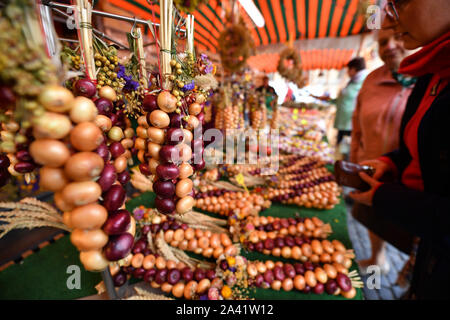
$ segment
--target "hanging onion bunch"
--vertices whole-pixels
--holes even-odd
[[[293,48],[289,47],[281,52],[277,70],[281,76],[288,80],[297,84],[303,86],[302,84],[304,80],[302,77],[302,67],[299,53]],[[288,67],[288,61],[292,61],[292,66]]]
[[[233,73],[242,70],[246,64],[247,60],[254,50],[254,41],[249,31],[242,20],[237,24],[231,25],[223,30],[220,34],[218,41],[219,42],[219,46],[218,50],[220,55],[223,68],[227,72]]]
[[[33,122],[44,114],[45,110],[37,98],[45,86],[58,82],[57,70],[46,54],[43,37],[40,30],[39,22],[35,14],[34,1],[21,1],[15,0],[10,2],[1,9],[0,16],[0,119],[1,126],[0,139],[0,155],[2,159],[0,163],[0,187],[7,183],[11,175],[17,176],[23,174],[29,183],[33,178],[32,173],[36,166],[27,151],[28,145],[32,142],[31,127]],[[67,99],[68,95],[60,89],[53,98],[62,100]]]

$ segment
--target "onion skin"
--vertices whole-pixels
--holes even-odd
[[[162,91],[158,96],[157,99],[157,103],[160,109],[168,113],[174,112],[176,110],[176,106],[177,100],[175,96],[173,96],[170,92],[166,91]]]
[[[40,169],[40,175],[39,184],[42,189],[51,191],[56,192],[62,190],[69,182],[69,181],[64,173],[64,169],[59,168],[44,167]]]
[[[98,229],[90,230],[78,229],[74,229],[71,234],[70,239],[73,245],[80,251],[87,251],[100,249],[106,245],[108,241],[108,236],[102,230]]]
[[[101,228],[103,224],[107,221],[108,213],[104,207],[96,203],[95,203],[75,208],[70,214],[70,222],[73,228],[82,229],[97,229]]]
[[[92,152],[80,152],[71,156],[65,164],[64,171],[67,177],[74,181],[87,181],[99,176],[102,171],[104,167],[104,162],[102,158],[96,153]]]
[[[107,163],[104,167],[99,179],[97,182],[100,186],[102,190],[102,192],[107,192],[116,180],[117,176],[114,165]]]
[[[101,251],[97,250],[90,250],[92,251],[88,251],[80,252],[80,260],[82,263],[85,269],[89,271],[101,271],[107,268],[109,264],[109,262],[105,257]]]
[[[101,144],[96,150],[96,152],[104,161],[105,162],[109,161],[111,158],[111,154],[107,145],[105,144]]]
[[[164,143],[165,137],[165,135],[164,130],[157,128],[153,127],[149,127],[147,130],[147,134],[149,141],[157,144],[161,144]]]
[[[98,148],[102,144],[104,139],[102,132],[94,123],[90,122],[83,122],[76,125],[73,129],[70,134],[70,141],[73,147],[80,151],[92,151]]]
[[[126,232],[131,222],[131,217],[130,213],[126,210],[117,210],[110,214],[103,226],[103,230],[106,234],[111,235],[117,235]]]
[[[108,211],[114,211],[119,209],[123,204],[125,200],[126,196],[125,190],[124,190],[122,186],[115,184],[117,185],[114,185],[109,189],[104,197],[104,203],[103,203],[105,207]]]
[[[197,116],[202,110],[202,106],[198,103],[194,103],[189,106],[189,114],[195,116]]]
[[[186,163],[182,163],[179,168],[179,178],[181,179],[185,179],[191,176],[194,172],[192,167],[190,164],[185,162]]]
[[[105,98],[110,100],[112,101],[116,101],[117,97],[115,90],[109,86],[103,86],[99,91],[99,95],[101,98]]]
[[[121,259],[125,257],[130,253],[134,243],[134,237],[128,233],[124,233],[119,235],[111,237],[109,241],[106,245],[104,250],[104,254],[106,258],[110,261],[116,261]]]
[[[101,195],[101,189],[99,185],[95,182],[91,181],[86,181],[82,182],[73,182],[66,185],[62,191],[62,196],[63,200],[67,205],[72,206],[80,206],[95,202],[96,202]]]
[[[161,129],[166,128],[168,127],[170,123],[170,119],[168,114],[166,112],[159,110],[155,110],[153,111],[152,111],[149,117],[151,124],[156,127]]]
[[[107,116],[103,115],[97,115],[94,120],[95,125],[100,128],[103,132],[106,132],[110,130],[112,126],[112,122]]]
[[[112,102],[108,99],[104,98],[100,98],[95,101],[95,104],[99,115],[105,115],[112,111],[113,107],[113,106]]]
[[[195,202],[194,198],[190,196],[186,196],[178,201],[176,205],[176,209],[177,213],[182,214],[184,214],[192,210],[192,206],[193,207]]]
[[[94,121],[96,116],[98,115],[98,111],[96,106],[92,100],[83,96],[79,96],[72,100],[71,104],[72,106],[70,112],[70,118],[73,122],[78,123],[90,121]]]
[[[175,190],[176,195],[180,198],[182,198],[186,196],[191,192],[193,187],[193,183],[192,180],[188,179],[181,179],[176,185],[176,192]]]
[[[96,87],[94,83],[88,79],[80,79],[75,82],[74,87],[75,94],[78,96],[83,96],[88,98],[92,98],[96,93]]]
[[[161,164],[156,167],[156,173],[159,178],[163,180],[170,180],[178,178],[179,174],[179,169],[176,165],[172,164]]]
[[[54,168],[62,166],[68,160],[70,156],[70,152],[66,145],[58,140],[46,139],[40,139],[31,143],[30,148],[30,153],[36,163],[46,166]]]
[[[71,91],[61,86],[57,85],[46,85],[43,89],[38,98],[40,104],[46,109],[50,111],[63,113],[69,111],[71,107],[70,103],[74,97]]]
[[[45,112],[41,117],[37,118],[36,122],[33,127],[33,133],[36,138],[41,139],[49,138],[50,139],[62,139],[68,135],[72,128],[72,124],[70,120],[66,115],[55,113],[49,112]]]
[[[148,94],[149,95],[145,95],[142,104],[142,109],[147,112],[149,113],[153,111],[158,109],[157,99],[156,95]]]

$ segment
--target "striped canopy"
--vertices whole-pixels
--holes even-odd
[[[242,8],[240,10],[257,46],[272,44],[285,43],[290,40],[330,37],[344,37],[365,32],[364,18],[358,10],[360,3],[366,0],[254,0],[254,2],[264,16],[265,26],[261,28],[256,27]],[[195,21],[195,42],[199,49],[216,53],[218,46],[218,38],[225,25],[225,11],[221,8],[224,1],[216,0],[210,0],[205,4],[201,5],[194,13]],[[128,11],[137,17],[159,22],[160,9],[158,5],[151,5],[145,0],[108,0],[109,3],[117,7]],[[382,0],[369,0],[373,4],[377,4]]]

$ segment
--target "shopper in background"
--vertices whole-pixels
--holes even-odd
[[[259,92],[264,96],[267,109],[271,111],[276,107],[277,103],[277,99],[278,97],[276,93],[274,88],[269,85],[269,77],[264,75],[263,80],[263,85],[257,88],[257,92]]]
[[[391,28],[403,41],[406,49],[423,48],[401,62],[399,73],[419,77],[413,91],[410,96],[401,122],[400,145],[398,149],[379,158],[361,162],[376,168],[373,177],[360,173],[361,178],[372,186],[368,192],[355,192],[350,195],[354,200],[367,205],[372,205],[376,214],[401,226],[420,238],[410,293],[410,298],[425,299],[450,299],[450,140],[449,136],[450,116],[450,18],[450,0],[399,0],[387,2],[386,17],[383,23],[383,29]],[[379,182],[380,178],[386,173],[390,173],[398,177],[398,182]]]
[[[405,77],[398,73],[399,64],[410,52],[404,48],[403,41],[396,36],[392,30],[380,30],[378,34],[379,56],[383,60],[384,65],[370,73],[365,80],[359,93],[352,119],[352,133],[350,157],[350,161],[356,163],[375,158],[398,148],[399,140],[400,122],[405,109],[407,100],[415,83],[415,78]],[[381,267],[381,271],[386,274],[389,270],[389,265],[385,256],[385,242],[376,234],[383,235],[390,233],[387,241],[402,236],[403,240],[411,242],[411,238],[398,233],[392,226],[386,229],[386,222],[376,217],[371,207],[356,202],[352,209],[352,213],[355,218],[369,228],[369,237],[371,242],[372,254],[370,258],[359,262],[363,274],[369,265],[377,265]],[[407,242],[405,251],[409,253],[409,247]]]
[[[356,99],[363,82],[367,74],[364,57],[356,57],[350,61],[347,65],[348,70],[347,70],[350,80],[344,89],[340,93],[336,101],[336,105],[337,109],[334,127],[338,130],[337,145],[339,145],[344,136],[350,136],[352,128],[352,115],[356,105]]]

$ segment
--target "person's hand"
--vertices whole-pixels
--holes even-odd
[[[360,203],[364,204],[368,206],[372,206],[373,198],[375,192],[379,185],[383,184],[382,183],[366,174],[365,172],[359,172],[360,177],[371,186],[370,190],[364,192],[356,191],[350,192],[349,195],[352,199]]]
[[[386,173],[392,171],[392,168],[387,163],[380,160],[375,159],[373,160],[368,160],[360,162],[361,163],[358,164],[372,167],[375,169],[375,173],[372,177],[373,179],[378,180]]]

